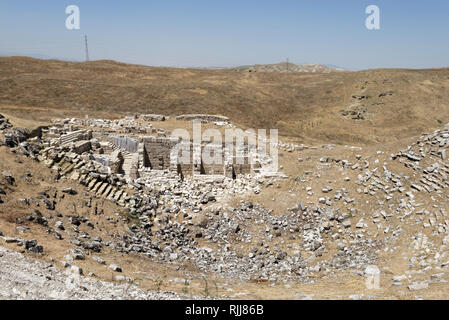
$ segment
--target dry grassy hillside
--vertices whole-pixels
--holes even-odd
[[[155,113],[174,115],[185,113],[201,113],[220,114],[230,117],[233,122],[244,127],[261,128],[278,128],[281,135],[294,137],[299,141],[318,140],[330,143],[359,144],[392,141],[421,133],[449,121],[449,69],[417,70],[374,70],[355,72],[310,74],[294,73],[263,73],[235,72],[228,70],[200,70],[150,67],[124,64],[111,61],[98,61],[86,63],[75,63],[14,57],[0,59],[0,111],[31,119],[47,120],[47,109],[68,115],[101,113],[111,115],[128,112]],[[36,112],[29,111],[35,108]]]

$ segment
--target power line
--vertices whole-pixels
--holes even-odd
[[[89,60],[88,42],[88,39],[86,34],[85,36],[85,54],[86,62],[90,61]]]

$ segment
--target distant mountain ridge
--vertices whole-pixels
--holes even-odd
[[[292,72],[315,73],[321,73],[340,72],[345,71],[345,69],[333,67],[317,64],[311,64],[297,65],[293,63],[282,62],[275,64],[260,64],[245,66],[241,66],[230,68],[234,71],[239,72]]]

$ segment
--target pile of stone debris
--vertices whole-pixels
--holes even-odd
[[[55,299],[83,300],[87,299],[106,300],[114,299],[153,300],[163,300],[168,299],[172,300],[183,299],[198,299],[198,297],[180,295],[169,292],[154,292],[141,290],[136,286],[125,283],[121,284],[100,281],[83,276],[81,268],[74,267],[63,271],[59,269],[51,264],[32,259],[0,246],[0,281],[2,285],[0,287],[0,299],[12,300]]]
[[[365,239],[350,242],[342,241],[337,254],[328,254],[332,248],[328,242],[334,239],[336,234],[340,236],[344,235],[357,240],[356,233],[344,226],[343,221],[339,222],[334,219],[335,212],[327,208],[298,206],[281,215],[274,215],[272,211],[250,202],[243,202],[240,208],[224,208],[218,207],[207,212],[204,218],[196,224],[188,219],[180,222],[172,222],[179,215],[168,213],[157,217],[154,222],[143,216],[139,217],[140,223],[131,226],[131,233],[117,236],[114,247],[122,252],[141,254],[163,262],[176,264],[192,262],[201,270],[218,274],[228,279],[278,281],[311,281],[311,276],[319,272],[326,277],[332,277],[335,271],[350,268],[362,269],[376,260],[380,241]],[[294,245],[286,244],[286,248],[282,249],[285,236],[299,240]],[[252,244],[248,252],[243,251],[239,244]],[[199,239],[205,239],[210,245],[199,246]],[[301,252],[307,252],[307,256],[303,256]]]
[[[12,125],[7,118],[5,118],[1,113],[0,115],[0,131],[11,128],[12,126]]]

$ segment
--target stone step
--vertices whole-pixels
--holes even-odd
[[[119,190],[118,193],[117,191],[113,198],[115,201],[118,201],[122,195],[123,194],[123,190]]]
[[[123,192],[118,201],[119,205],[124,206],[125,204],[125,200],[127,196],[128,196],[126,192]]]
[[[96,193],[100,187],[101,187],[104,182],[100,181],[98,181],[95,185],[91,191],[94,193]]]
[[[86,164],[82,161],[80,161],[75,165],[75,169],[79,169],[85,165]]]
[[[108,185],[108,186],[105,190],[103,194],[104,197],[107,198],[109,194],[110,194],[113,189],[112,185]]]
[[[97,192],[96,194],[99,196],[103,194],[105,190],[109,185],[108,183],[104,182],[100,187]]]
[[[71,132],[61,136],[59,139],[60,145],[63,145],[68,144],[68,143],[77,141],[80,137],[81,135],[85,133],[85,130],[79,130],[77,131]]]
[[[91,176],[87,174],[87,176],[85,178],[85,183],[83,183],[87,186],[91,183],[94,178]]]
[[[97,182],[97,179],[96,178],[92,178],[88,184],[87,187],[90,191],[93,187],[94,187]]]
[[[62,170],[61,173],[61,174],[65,176],[66,175],[72,171],[75,167],[75,164],[70,164],[67,168]]]
[[[107,199],[112,201],[114,198],[115,194],[117,191],[113,188],[107,198]]]
[[[61,169],[61,171],[63,171],[67,169],[72,163],[70,162],[68,162],[64,160],[63,160],[58,164]]]
[[[79,181],[81,183],[79,184],[86,185],[87,179],[89,178],[88,174],[82,174],[81,173]]]

